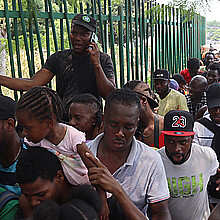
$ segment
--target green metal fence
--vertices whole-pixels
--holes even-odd
[[[0,10],[0,17],[5,19],[7,29],[8,49],[10,60],[9,76],[25,77],[23,72],[28,72],[30,78],[44,63],[47,57],[55,51],[67,49],[71,47],[70,38],[70,28],[71,19],[78,13],[83,13],[92,15],[98,22],[98,27],[97,34],[99,38],[100,49],[111,54],[114,66],[117,87],[121,87],[125,83],[130,80],[137,79],[145,80],[150,79],[150,75],[155,69],[160,68],[168,69],[171,74],[177,73],[186,67],[186,62],[189,57],[196,57],[200,58],[200,46],[205,43],[205,18],[196,14],[191,18],[186,20],[187,12],[177,9],[144,0],[121,0],[120,5],[118,2],[109,0],[93,0],[85,2],[80,2],[77,7],[71,7],[70,3],[65,0],[59,0],[59,4],[49,0],[42,1],[44,4],[37,8],[25,1],[19,0],[4,0],[4,10]],[[25,54],[27,67],[22,71],[21,56]],[[15,99],[18,95],[15,91]]]

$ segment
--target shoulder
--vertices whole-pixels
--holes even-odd
[[[201,158],[203,158],[205,162],[209,161],[213,161],[217,160],[217,157],[215,152],[211,147],[205,146],[201,146],[195,143],[192,143],[192,154],[193,154],[197,156],[201,156]]]
[[[153,166],[161,162],[161,157],[157,150],[154,149],[145,144],[140,141],[136,140],[137,146],[137,152],[136,156],[135,161],[139,162],[142,161],[143,165],[146,164],[148,166]]]
[[[66,135],[67,135],[69,140],[71,140],[71,142],[76,142],[76,143],[85,141],[85,133],[80,131],[73,127],[62,123],[59,123],[63,126],[67,128],[67,132]]]
[[[173,89],[172,88],[170,93],[171,95],[176,97],[177,98],[182,98],[180,99],[184,98],[185,100],[185,96],[178,91],[177,91]]]

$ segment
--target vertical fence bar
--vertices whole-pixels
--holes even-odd
[[[54,41],[55,50],[57,51],[59,50],[58,47],[56,32],[55,27],[54,19],[54,15],[52,5],[51,0],[48,0],[48,3],[50,11],[49,10],[50,18],[51,22],[52,30]]]
[[[71,39],[70,40],[70,35],[71,29],[70,31],[71,27],[70,29],[69,18],[67,6],[66,0],[63,0],[64,8],[64,13],[66,21],[67,30],[69,45],[69,47],[72,48]]]
[[[135,72],[136,79],[139,79],[139,56],[138,52],[139,54],[138,50],[139,52],[138,32],[138,0],[135,0],[135,46],[136,51],[135,55],[136,57],[135,62],[136,60],[135,64],[135,68],[136,74]]]
[[[161,47],[162,52],[161,50],[162,62],[162,68],[165,69],[166,69],[165,65],[166,61],[165,54],[165,14],[164,16],[165,12],[164,14],[165,7],[164,9],[164,5],[163,3],[161,7],[162,9],[162,15],[160,16],[162,16],[161,20],[162,18],[162,23],[161,27],[162,25],[161,32],[162,32],[161,35],[162,39],[161,42],[162,48]]]
[[[152,80],[154,69],[155,71],[154,62],[154,23],[153,25],[154,19],[154,14],[151,9],[150,13],[150,17],[151,33],[151,88],[153,85],[153,80]],[[152,2],[150,2],[150,10],[152,7]]]
[[[146,15],[145,17],[145,8],[144,1],[142,1],[142,29],[143,43],[144,61],[143,65],[145,66],[144,71],[144,78],[143,80],[147,81],[148,71],[148,67],[147,63],[148,61],[147,54],[148,46],[146,44],[147,41],[146,40],[147,36],[148,37],[146,33],[147,32],[145,28],[146,26],[147,19],[145,19]]]
[[[9,12],[7,0],[4,0],[4,8],[5,16],[7,35],[8,41],[8,45],[10,57],[10,61],[11,69],[12,77],[15,77],[15,69],[14,65],[13,52],[12,41],[11,34],[10,25],[9,16]],[[17,101],[17,93],[15,93],[15,98]],[[0,92],[2,93],[1,89]]]
[[[33,67],[30,57],[28,42],[26,31],[26,27],[24,19],[24,16],[22,4],[21,0],[18,0],[19,9],[21,20],[22,29],[24,40],[26,53],[28,64],[30,77],[33,76]]]
[[[119,52],[120,68],[120,84],[121,88],[123,87],[124,83],[124,54],[123,52],[124,48],[123,50],[124,45],[123,36],[123,13],[122,6],[119,6],[118,9],[120,17],[120,20],[118,24],[119,28]]]
[[[130,76],[130,58],[129,47],[130,49],[129,44],[129,9],[128,0],[125,0],[125,12],[126,18],[125,16],[126,22],[125,20],[126,24],[126,28],[125,26],[126,34],[126,57],[127,73],[127,81],[130,81],[131,77]]]
[[[100,27],[101,35],[102,47],[104,52],[108,52],[104,49],[106,49],[104,37],[103,23],[103,19],[101,6],[101,2],[102,1],[98,0],[99,15],[100,25],[99,24]]]
[[[113,64],[115,75],[116,86],[118,87],[117,76],[116,65],[115,54],[114,39],[114,35],[113,22],[112,9],[112,5],[111,0],[108,0],[109,12],[110,29],[110,35],[111,51],[111,56],[113,63]]]
[[[20,49],[19,40],[18,27],[17,18],[15,18],[13,19],[14,25],[15,40],[16,52],[17,56],[17,60],[18,74],[19,78],[22,78],[21,62],[20,55]],[[12,2],[12,6],[13,10],[17,11],[16,10],[16,0],[13,0]],[[18,98],[17,94],[17,91],[14,91],[14,95],[16,102]],[[10,27],[8,27],[7,30],[9,29],[10,32]],[[13,72],[12,71],[12,76],[14,77],[16,76],[13,76]],[[12,55],[12,60],[13,58],[13,53]],[[22,92],[19,93],[22,95]],[[5,8],[6,9],[7,5]],[[11,58],[11,53],[10,56]],[[8,48],[10,49],[10,47]],[[10,52],[10,50],[8,51]],[[15,71],[14,72],[15,74]]]
[[[60,19],[60,42],[61,40],[60,45],[61,50],[64,50],[64,30],[63,23],[63,19]],[[59,6],[60,10],[59,8],[60,13],[63,13],[63,7],[62,2],[63,4],[62,0],[60,0]]]
[[[143,63],[144,65],[143,56],[143,38],[142,23],[142,18],[144,15],[140,12],[142,12],[141,8],[141,4],[140,0],[138,1],[138,5],[139,21],[139,32],[140,48],[140,70],[141,68],[140,76],[141,74],[140,78],[143,82]]]
[[[132,13],[132,0],[129,0],[129,9],[130,25],[130,36],[131,52],[131,66],[132,76],[132,80],[134,80],[135,79],[134,74],[134,59],[135,59],[134,55],[133,40],[133,29],[132,22],[133,24]]]
[[[32,23],[33,13],[30,7],[30,3],[29,0],[27,2],[29,11],[29,13],[30,11],[28,20],[29,28],[29,38],[30,48],[31,58],[31,62],[33,71],[33,75],[35,72],[34,57],[34,51],[33,36],[33,30]]]

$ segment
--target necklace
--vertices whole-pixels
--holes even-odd
[[[15,162],[17,160],[20,154],[21,150],[21,146],[19,146],[19,150],[14,160]]]

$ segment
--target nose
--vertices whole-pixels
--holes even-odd
[[[27,136],[28,133],[26,129],[24,127],[22,133],[24,136]]]
[[[176,153],[180,153],[181,151],[181,145],[178,143],[176,143],[174,147],[174,152]]]
[[[32,195],[31,199],[30,203],[31,201],[31,206],[34,207],[35,207],[41,204],[41,201],[37,198],[34,196],[33,197]]]
[[[76,126],[76,122],[73,117],[69,122],[70,125],[74,127]]]
[[[121,127],[116,134],[116,137],[119,138],[124,138],[124,134],[123,127]]]

